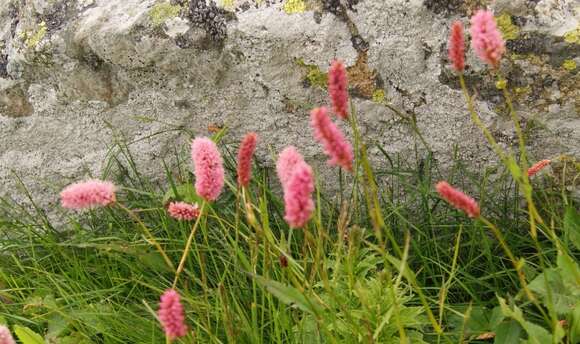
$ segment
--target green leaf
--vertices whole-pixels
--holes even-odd
[[[566,210],[564,217],[564,231],[567,239],[580,251],[580,215],[573,207],[569,206]]]
[[[571,343],[576,343],[580,342],[580,303],[578,304],[577,304],[572,314],[570,325],[570,330],[569,328],[570,334],[569,334],[571,341]]]
[[[172,188],[168,190],[165,194],[163,198],[163,203],[166,204],[171,201],[177,200],[187,202],[193,204],[198,203],[200,206],[203,200],[197,193],[192,183],[187,183],[185,184],[181,184],[176,186],[175,190]]]
[[[499,302],[503,313],[506,317],[510,317],[519,323],[519,325],[525,329],[528,335],[527,343],[532,344],[543,344],[552,342],[552,337],[548,331],[540,326],[530,322],[526,321],[523,316],[521,309],[514,305],[512,309],[505,300],[504,298],[498,297]]]
[[[285,304],[295,306],[303,311],[316,315],[322,313],[322,308],[318,303],[307,296],[294,287],[288,286],[276,281],[270,280],[258,275],[251,274],[254,279],[269,292]]]
[[[544,302],[547,300],[547,291],[546,280],[552,293],[552,301],[555,311],[559,314],[567,314],[572,309],[573,305],[577,302],[577,298],[576,294],[565,281],[562,274],[561,269],[550,268],[545,270],[545,271],[534,279],[529,285],[529,287],[532,291],[540,296]]]
[[[521,326],[517,322],[513,320],[509,320],[500,324],[495,330],[496,336],[494,340],[494,344],[514,343],[518,343],[522,330]]]
[[[14,332],[18,338],[22,343],[23,344],[45,344],[44,340],[40,335],[36,333],[32,330],[27,327],[20,326],[15,324],[14,328]]]

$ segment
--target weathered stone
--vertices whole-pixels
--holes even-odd
[[[580,157],[579,74],[576,65],[580,64],[574,33],[580,19],[574,0],[511,1],[400,0],[378,1],[343,1],[309,0],[290,15],[284,9],[285,1],[275,0],[262,1],[234,0],[223,9],[208,1],[158,0],[12,0],[0,2],[0,181],[0,194],[22,199],[13,186],[12,170],[19,174],[43,206],[54,203],[61,185],[88,175],[98,176],[113,142],[123,134],[139,165],[154,178],[163,176],[161,158],[170,159],[177,150],[186,149],[191,134],[209,135],[208,127],[230,127],[226,140],[234,143],[247,131],[258,131],[263,143],[257,157],[266,164],[274,164],[268,146],[275,151],[294,143],[315,166],[323,167],[326,160],[320,147],[311,139],[308,112],[313,106],[329,102],[324,86],[328,65],[335,57],[347,63],[354,103],[365,139],[383,146],[389,154],[427,150],[415,134],[416,128],[443,165],[456,149],[478,169],[496,159],[477,128],[471,123],[457,80],[446,59],[447,30],[453,20],[462,19],[483,5],[490,5],[513,28],[501,72],[509,78],[509,87],[528,137],[531,159],[551,158],[563,154]],[[467,82],[476,95],[476,107],[484,123],[505,148],[515,143],[513,126],[505,111],[503,98],[487,68],[470,52],[468,56]],[[376,148],[370,152],[380,168],[384,165]]]

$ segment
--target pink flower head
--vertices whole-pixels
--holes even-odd
[[[297,165],[301,163],[305,163],[303,157],[297,150],[294,146],[287,146],[279,155],[276,165],[276,169],[278,177],[284,190],[287,186]]]
[[[328,162],[331,165],[336,165],[340,166],[346,170],[352,171],[353,151],[351,145],[345,138],[342,132],[331,120],[327,114],[327,110],[324,106],[319,108],[316,108],[311,111],[311,125],[314,130],[314,138],[323,145],[326,154],[331,158]]]
[[[494,68],[499,67],[500,60],[505,51],[505,45],[500,32],[497,28],[495,20],[492,12],[479,9],[471,19],[471,26],[470,31],[472,40],[472,44],[476,53],[480,59]]]
[[[551,163],[551,160],[546,159],[538,162],[531,166],[527,171],[528,177],[531,177],[538,173],[541,170]]]
[[[16,343],[11,334],[9,329],[5,326],[4,325],[0,325],[0,344],[16,344]]]
[[[253,155],[257,144],[257,133],[248,133],[244,138],[240,146],[238,154],[237,179],[239,186],[246,187],[249,183],[251,178],[252,160]]]
[[[64,208],[73,209],[83,209],[102,206],[106,206],[116,201],[115,190],[115,186],[110,182],[98,180],[87,180],[89,181],[80,182],[69,185],[60,192],[61,204]]]
[[[202,137],[193,140],[191,150],[192,159],[194,164],[194,172],[196,179],[195,183],[196,193],[208,201],[215,201],[220,194],[224,185],[224,172],[222,158],[215,143],[209,138]]]
[[[187,327],[185,323],[185,317],[183,307],[181,303],[179,294],[174,289],[167,289],[161,297],[159,306],[158,315],[160,321],[167,337],[171,340],[176,338],[185,336],[187,333]]]
[[[328,72],[328,89],[331,99],[333,105],[333,109],[336,114],[343,119],[348,118],[348,92],[347,87],[348,85],[346,68],[341,61],[335,60],[332,64]]]
[[[453,68],[458,72],[463,72],[465,65],[465,49],[464,30],[461,21],[455,21],[452,26],[450,35],[448,43],[448,57],[452,64]]]
[[[313,173],[311,168],[306,162],[301,162],[296,165],[284,192],[285,212],[285,219],[292,229],[302,227],[307,223],[311,216],[314,209],[314,203],[312,199],[312,193],[314,189]]]
[[[472,218],[476,218],[480,216],[480,211],[479,206],[476,201],[459,190],[454,188],[445,181],[441,181],[436,185],[436,189],[440,196],[456,208],[465,212],[468,216]]]
[[[198,205],[196,204],[193,205],[185,202],[171,202],[168,206],[167,211],[170,216],[175,219],[180,220],[184,220],[188,221],[196,218],[200,215],[200,211]]]

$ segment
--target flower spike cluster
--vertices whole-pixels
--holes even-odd
[[[328,72],[328,89],[333,107],[335,114],[345,120],[348,116],[348,85],[346,68],[342,62],[337,60],[333,62]]]
[[[456,208],[465,212],[468,216],[472,218],[476,218],[480,216],[480,210],[479,206],[476,201],[459,190],[454,188],[445,181],[441,181],[436,184],[436,189],[440,196],[449,203]]]
[[[465,66],[465,44],[463,24],[459,21],[455,21],[452,26],[448,44],[448,57],[452,64],[453,69],[461,74],[464,70]]]
[[[98,207],[103,207],[115,202],[116,198],[115,193],[115,186],[110,182],[98,180],[87,180],[87,181],[75,183],[64,188],[60,194],[61,204],[64,208],[73,209],[78,209],[76,210]]]
[[[195,183],[196,192],[207,201],[215,201],[220,194],[224,185],[224,171],[222,158],[216,145],[211,139],[203,137],[194,139],[191,148],[191,154],[194,165]]]
[[[529,178],[530,177],[531,177],[538,173],[539,171],[543,169],[551,163],[551,160],[545,159],[536,163],[529,168],[527,172]]]
[[[284,194],[285,210],[285,219],[292,229],[302,227],[307,223],[311,216],[314,209],[314,203],[312,199],[312,194],[314,190],[314,179],[312,169],[304,160],[301,154],[293,146],[289,146],[280,153],[276,166],[278,176],[282,185]]]
[[[0,344],[16,344],[16,343],[11,334],[9,329],[5,326],[4,325],[0,325]]]
[[[183,220],[188,221],[192,220],[196,218],[200,215],[200,210],[198,204],[191,204],[184,202],[172,202],[168,205],[167,210],[168,214],[173,218],[179,220]]]
[[[183,307],[181,303],[179,294],[174,289],[169,289],[161,296],[158,314],[158,316],[166,335],[171,340],[187,335],[187,327],[185,323],[185,317]]]
[[[470,30],[473,48],[478,57],[493,68],[498,68],[501,58],[505,51],[505,44],[501,34],[498,29],[492,12],[479,9],[471,19],[471,25]]]
[[[312,214],[314,209],[314,203],[312,199],[312,194],[314,190],[313,172],[310,166],[305,163],[299,163],[296,167],[289,181],[284,194],[285,210],[285,219],[291,228],[299,228],[305,226]]]
[[[256,148],[258,138],[256,133],[248,133],[244,138],[240,146],[238,154],[237,177],[238,185],[242,187],[247,187],[249,183],[251,178],[252,160],[253,155]]]
[[[327,162],[331,165],[337,165],[348,171],[352,171],[353,155],[353,151],[351,145],[345,138],[341,130],[331,120],[327,114],[327,110],[325,107],[316,108],[311,111],[311,125],[314,131],[314,138],[323,145],[325,152],[331,159]]]

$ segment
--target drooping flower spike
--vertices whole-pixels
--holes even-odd
[[[463,24],[459,21],[455,21],[452,25],[448,43],[448,57],[451,63],[454,70],[459,73],[463,73],[465,66],[465,44]]]
[[[332,64],[328,72],[328,89],[333,107],[333,111],[340,117],[345,120],[348,116],[348,85],[346,68],[341,61],[336,60]]]
[[[0,344],[16,344],[16,343],[10,332],[10,331],[6,326],[2,325],[0,325]]]
[[[192,220],[196,218],[200,215],[200,210],[198,204],[191,204],[184,202],[172,202],[168,205],[167,210],[168,214],[173,218],[179,220],[183,220],[188,221]]]
[[[323,145],[325,153],[330,157],[329,164],[332,165],[337,165],[348,171],[352,171],[353,151],[350,143],[345,139],[344,135],[337,125],[333,123],[327,114],[327,110],[324,106],[319,108],[316,108],[311,111],[311,125],[314,131],[314,138]]]
[[[529,168],[527,172],[529,178],[530,177],[531,177],[538,173],[539,171],[543,169],[551,163],[551,160],[545,159],[536,163]]]
[[[185,317],[183,307],[181,303],[179,294],[174,289],[167,289],[161,297],[158,313],[159,319],[167,337],[171,340],[187,335],[187,327],[185,323]]]
[[[291,228],[299,228],[305,226],[314,211],[314,203],[312,199],[312,194],[314,190],[314,186],[313,173],[311,168],[306,162],[301,162],[296,165],[284,192],[285,212],[285,219]]]
[[[211,139],[203,137],[194,139],[192,143],[191,154],[194,165],[195,185],[196,193],[208,201],[215,201],[220,194],[224,185],[224,171],[222,158],[216,145]]]
[[[65,208],[77,210],[98,207],[103,207],[115,202],[116,198],[115,193],[116,188],[113,183],[107,181],[95,180],[89,180],[81,182],[75,183],[64,188],[60,193],[61,205]]]
[[[499,67],[500,61],[505,51],[505,44],[501,34],[497,27],[494,17],[492,12],[484,10],[478,10],[471,19],[471,25],[470,29],[472,44],[476,54],[481,60],[490,65],[494,69]]]
[[[238,185],[242,187],[247,187],[250,181],[252,172],[252,158],[254,154],[256,147],[258,138],[256,133],[248,133],[244,138],[240,146],[238,154],[237,177]]]
[[[449,203],[456,208],[465,212],[468,216],[472,218],[476,218],[480,216],[480,210],[479,206],[475,200],[459,190],[454,188],[445,181],[441,181],[436,184],[436,189],[440,196]]]
[[[285,190],[290,180],[296,166],[301,163],[304,163],[304,159],[294,146],[287,146],[279,155],[276,165],[276,169],[278,177],[284,190]]]

